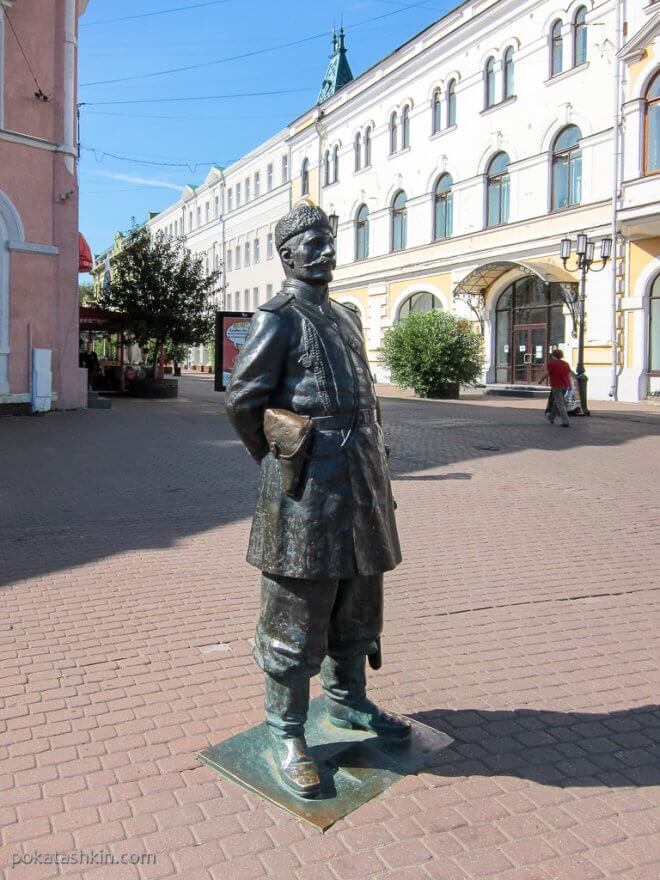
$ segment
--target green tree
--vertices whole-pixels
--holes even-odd
[[[79,299],[79,304],[83,306],[88,306],[96,303],[96,295],[94,285],[90,283],[79,283],[78,287]]]
[[[99,305],[103,308],[125,314],[139,344],[153,344],[153,359],[156,364],[162,344],[169,349],[203,343],[211,336],[214,319],[213,295],[218,285],[219,271],[205,273],[202,258],[191,254],[179,240],[172,239],[161,232],[152,237],[146,229],[140,227],[129,234],[113,260],[113,272],[111,284],[99,294]]]
[[[480,334],[474,330],[470,322],[438,310],[432,310],[423,314],[412,314],[385,332],[381,361],[390,369],[392,382],[401,387],[411,387],[419,397],[444,397],[457,396],[460,386],[475,383],[483,369],[483,340]]]

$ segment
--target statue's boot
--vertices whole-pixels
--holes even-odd
[[[306,718],[309,700],[309,680],[299,680],[287,684],[266,675],[266,715],[270,733],[271,747],[281,780],[290,791],[303,798],[312,798],[320,793],[321,785],[317,766],[309,751],[304,734],[304,725]]]
[[[339,660],[326,656],[321,667],[321,680],[326,696],[329,719],[333,725],[342,728],[370,731],[383,736],[397,738],[405,738],[410,734],[412,726],[410,720],[403,716],[382,709],[366,697],[366,673],[364,656]]]

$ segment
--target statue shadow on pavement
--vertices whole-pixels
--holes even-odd
[[[660,705],[647,705],[610,712],[563,712],[529,708],[499,711],[476,709],[422,711],[411,714],[411,718],[447,733],[454,741],[451,748],[434,756],[425,771],[442,777],[514,777],[557,788],[610,787],[608,788],[660,786]]]

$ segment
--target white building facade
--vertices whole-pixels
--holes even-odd
[[[534,384],[543,372],[549,349],[560,344],[575,367],[579,277],[572,257],[565,266],[559,256],[561,239],[584,233],[597,245],[604,238],[615,239],[613,258],[602,268],[597,258],[587,279],[585,362],[592,399],[639,400],[660,389],[660,84],[660,3],[643,0],[468,0],[354,80],[346,61],[342,34],[322,88],[322,102],[238,162],[225,169],[213,168],[202,186],[185,190],[180,201],[150,221],[150,227],[185,236],[187,245],[223,269],[220,304],[228,310],[251,311],[279,289],[283,273],[271,243],[275,223],[297,200],[308,198],[339,218],[338,263],[331,294],[360,308],[375,376],[388,380],[378,356],[385,330],[411,311],[439,307],[478,322],[485,336],[484,382],[495,390]],[[333,88],[329,73],[339,68],[345,78]]]

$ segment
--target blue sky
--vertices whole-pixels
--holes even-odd
[[[456,0],[350,0],[322,3],[306,0],[148,0],[91,0],[80,27],[81,160],[80,165],[81,211],[80,227],[95,253],[110,245],[116,230],[128,228],[133,217],[142,222],[148,211],[160,211],[177,198],[182,184],[202,182],[211,163],[225,165],[245,154],[314,104],[329,59],[332,24],[343,21],[347,34],[348,59],[356,76],[457,4]],[[200,68],[118,82],[104,82],[194,65],[207,65]],[[248,53],[260,53],[220,63],[211,62]],[[244,95],[206,100],[207,96]],[[281,46],[299,40],[299,45]],[[179,10],[156,15],[163,10]]]

